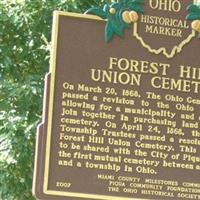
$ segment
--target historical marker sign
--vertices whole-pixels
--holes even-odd
[[[99,15],[101,18],[91,15],[84,15],[61,12],[55,12],[54,16],[53,37],[53,47],[50,72],[46,78],[45,102],[43,122],[38,128],[38,133],[33,191],[37,198],[44,200],[65,199],[129,200],[138,199],[170,200],[179,199],[200,199],[200,57],[200,41],[197,36],[200,31],[200,10],[198,2],[190,0],[152,1],[128,1],[124,0],[102,8],[92,8],[87,13]],[[186,20],[186,15],[191,20]]]

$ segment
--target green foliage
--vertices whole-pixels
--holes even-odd
[[[196,4],[198,5],[193,4],[189,5],[187,9],[189,13],[186,18],[189,20],[200,20],[200,3]],[[200,40],[200,34],[199,32],[198,37]]]
[[[105,37],[107,42],[111,41],[113,37],[115,34],[120,37],[123,37],[125,29],[129,29],[130,28],[130,24],[126,23],[123,19],[122,15],[124,11],[130,11],[132,10],[141,13],[145,12],[142,6],[142,5],[144,2],[144,0],[119,0],[119,2],[110,4],[104,4],[106,5],[102,8],[103,7],[94,7],[89,9],[86,13],[96,15],[104,19],[107,19],[107,22],[105,30]],[[114,12],[110,12],[113,8]]]
[[[189,11],[189,15],[187,17],[188,20],[200,20],[200,6],[192,4],[188,6],[187,10]]]
[[[83,13],[91,7],[102,6],[106,3],[112,3],[108,0],[97,1],[95,0],[8,0],[0,0],[0,90],[0,178],[0,199],[5,200],[30,200],[34,199],[31,194],[34,154],[35,145],[36,127],[41,120],[42,112],[42,105],[44,81],[44,75],[48,72],[49,62],[49,55],[52,19],[52,14],[54,10],[74,11],[75,12]]]

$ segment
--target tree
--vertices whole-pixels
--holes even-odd
[[[42,113],[42,105],[44,81],[44,75],[48,72],[49,62],[49,55],[52,18],[52,14],[54,10],[70,11],[83,13],[88,9],[92,7],[103,6],[103,4],[112,2],[109,0],[57,0],[1,0],[0,3],[0,89],[0,178],[0,198],[4,200],[29,200],[33,199],[31,192],[34,156],[36,128],[41,119]]]

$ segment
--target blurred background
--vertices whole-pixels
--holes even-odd
[[[51,42],[52,14],[54,10],[58,10],[83,13],[88,9],[94,6],[100,6],[113,1],[109,0],[0,0],[0,200],[31,200],[35,199],[31,194],[34,160],[34,156],[36,132],[36,126],[40,123],[42,115],[44,80],[45,74],[48,73]]]

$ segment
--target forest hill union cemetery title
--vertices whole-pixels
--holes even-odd
[[[169,78],[168,76],[168,72],[171,67],[173,67],[169,64],[165,63],[150,62],[141,60],[136,60],[123,58],[119,58],[109,57],[109,63],[108,70],[96,69],[91,69],[91,79],[96,82],[109,83],[116,84],[129,85],[140,86],[142,83],[142,75],[149,74],[155,75],[151,78],[150,83],[153,88],[159,89],[170,90],[175,90],[184,92],[188,93],[192,92],[197,94],[200,93],[200,66],[195,67],[182,65],[178,66],[179,72],[179,79]]]
[[[182,20],[169,18],[163,17],[154,16],[146,15],[141,15],[141,23],[147,24],[146,25],[145,29],[146,33],[148,33],[162,35],[164,35],[174,37],[178,37],[182,38],[183,34],[182,33],[183,30],[188,29],[191,27],[187,24],[187,20]],[[177,0],[171,1],[173,0],[149,0],[149,6],[154,10],[162,10],[167,11],[179,13],[182,7],[181,2]]]

